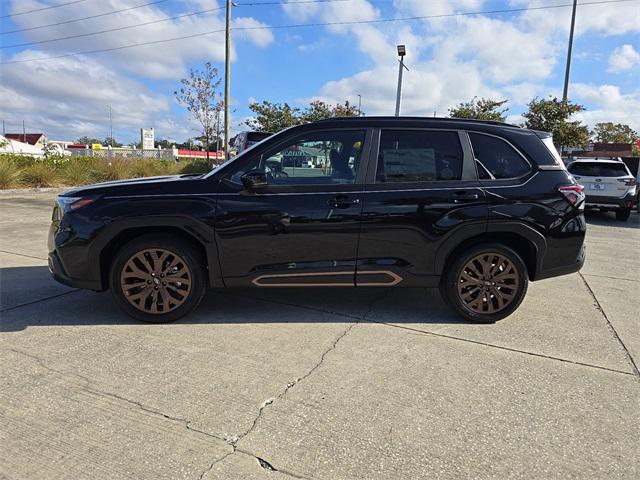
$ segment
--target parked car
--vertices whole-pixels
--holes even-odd
[[[586,199],[585,205],[588,209],[595,208],[605,211],[614,211],[618,220],[624,221],[628,220],[635,200],[637,184],[637,180],[630,172],[625,163],[619,160],[593,160],[576,160],[569,165],[568,170],[574,177],[576,181],[585,187]]]
[[[238,154],[246,150],[255,144],[273,135],[274,134],[270,132],[248,131],[244,131],[235,136],[231,143],[232,143],[232,149]]]
[[[133,317],[148,322],[174,321],[196,308],[208,287],[250,287],[264,289],[279,287],[439,287],[447,304],[462,317],[475,322],[493,322],[512,314],[524,299],[529,281],[575,272],[583,266],[585,229],[583,188],[568,174],[548,134],[495,122],[429,118],[357,117],[316,122],[284,130],[205,175],[184,175],[119,181],[76,188],[58,196],[49,236],[49,265],[54,278],[67,285],[99,291],[110,289],[117,304]],[[323,169],[290,169],[287,175],[275,175],[268,165],[277,163],[283,152],[320,145],[329,150],[327,164]]]

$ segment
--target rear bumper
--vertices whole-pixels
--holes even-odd
[[[583,244],[577,257],[574,262],[566,265],[558,266],[551,268],[543,269],[538,272],[533,280],[539,280],[559,276],[571,274],[579,271],[583,266],[585,261],[586,255],[585,249]]]
[[[634,201],[634,194],[628,194],[623,197],[601,196],[587,195],[586,197],[585,204],[586,208],[602,208],[606,209],[627,208],[632,208]]]

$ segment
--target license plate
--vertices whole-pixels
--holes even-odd
[[[590,189],[593,190],[605,190],[605,185],[603,184],[590,184]]]

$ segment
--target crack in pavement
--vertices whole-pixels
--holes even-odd
[[[69,291],[47,297],[46,297],[28,302],[10,307],[4,309],[0,309],[0,313],[12,311],[17,309],[35,304],[63,296],[82,291],[81,289],[74,289]]]
[[[601,313],[605,320],[610,330],[619,343],[622,347],[626,355],[627,359],[631,364],[633,369],[636,376],[640,377],[640,371],[631,354],[623,341],[617,332],[615,328],[609,319],[605,311],[591,287],[582,273],[578,272],[590,294],[595,302],[597,308]]]
[[[515,353],[542,358],[555,361],[601,370],[619,374],[630,375],[636,375],[636,373],[624,371],[592,364],[586,363],[534,352],[489,343],[446,334],[427,331],[411,327],[384,322],[367,318],[365,321],[394,328],[406,330],[422,335],[431,336],[474,344],[490,348],[494,348]],[[243,295],[233,294],[236,296],[263,302],[277,304],[319,312],[351,319],[357,319],[362,318],[350,314],[317,307],[313,307],[285,302]]]
[[[313,374],[324,362],[327,355],[335,349],[340,341],[358,324],[362,321],[366,321],[366,317],[371,313],[374,304],[379,301],[384,300],[392,290],[387,290],[383,296],[374,299],[370,301],[367,311],[360,317],[352,317],[354,321],[335,338],[329,347],[324,350],[318,362],[305,374],[288,383],[282,391],[275,397],[265,400],[261,405],[256,416],[248,429],[238,436],[229,441],[234,451],[224,457],[225,458],[236,452],[253,457],[257,461],[261,468],[272,471],[276,471],[297,479],[305,479],[309,478],[289,470],[274,466],[272,463],[253,453],[243,449],[238,446],[239,442],[252,432],[258,423],[267,407],[283,397],[293,388]],[[210,468],[201,475],[200,480],[202,480],[207,473],[212,470],[215,464],[223,459],[220,459],[211,464]]]
[[[591,277],[604,278],[614,280],[620,280],[638,283],[640,280],[636,279],[632,279],[623,277],[616,277],[604,275],[593,274],[589,274],[580,272],[580,274],[584,277],[586,276]]]
[[[45,258],[44,258],[31,255],[8,251],[4,250],[0,250],[0,253],[10,254],[13,255],[20,256],[28,258],[36,259],[46,261],[49,259]]]

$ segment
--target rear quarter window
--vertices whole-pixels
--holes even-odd
[[[620,177],[630,175],[625,165],[624,164],[589,162],[577,162],[572,164],[568,167],[569,173],[580,176],[605,177]]]
[[[520,177],[528,173],[531,169],[530,164],[508,143],[504,140],[498,137],[477,133],[469,132],[469,134],[480,179],[507,179]]]

